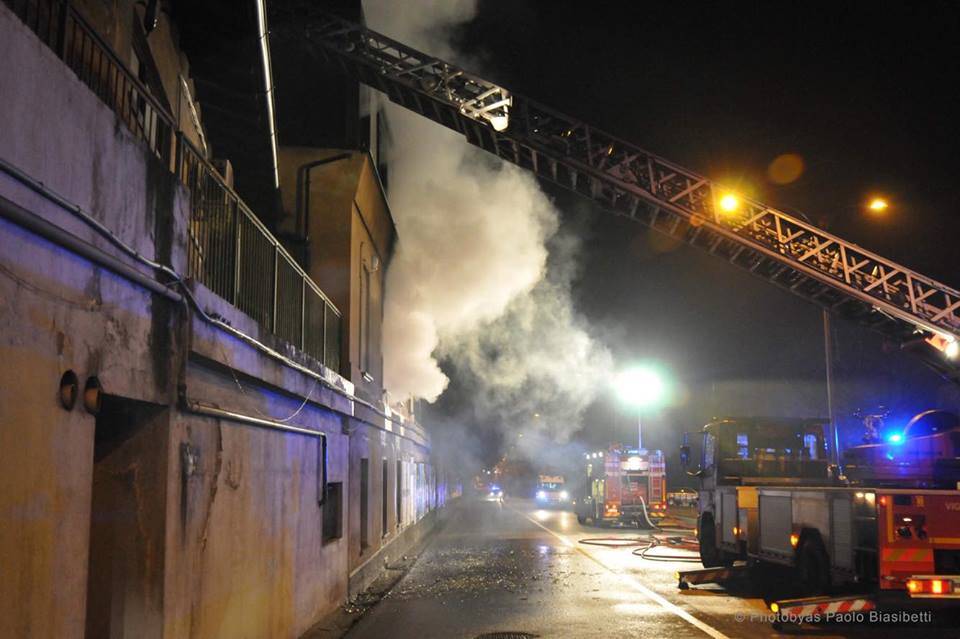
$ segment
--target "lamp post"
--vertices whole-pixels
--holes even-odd
[[[626,404],[636,407],[638,411],[637,427],[638,431],[638,449],[643,451],[642,434],[642,419],[643,409],[657,404],[661,401],[665,392],[665,383],[657,371],[649,367],[637,366],[624,370],[616,376],[614,383],[616,392],[621,400]]]

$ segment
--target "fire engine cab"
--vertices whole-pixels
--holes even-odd
[[[662,515],[666,505],[666,489],[664,456],[660,450],[630,449],[615,443],[606,451],[600,451],[586,454],[586,476],[582,493],[576,503],[577,520],[581,523],[619,523],[633,525],[645,525],[650,518]]]

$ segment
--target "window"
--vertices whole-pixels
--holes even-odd
[[[358,129],[358,148],[362,151],[368,151],[371,147],[371,129],[372,123],[370,115],[365,115],[360,118]]]
[[[705,470],[712,468],[714,465],[715,456],[716,438],[712,433],[705,433],[704,436],[703,451],[702,468]]]
[[[360,300],[359,333],[360,363],[361,372],[367,381],[373,381],[370,371],[371,367],[371,279],[373,255],[369,255],[369,244],[363,243],[360,248],[360,275],[359,290]]]
[[[750,458],[749,441],[749,436],[745,433],[739,433],[736,435],[737,451],[738,457],[742,459],[746,459]]]
[[[327,484],[327,490],[326,499],[322,508],[323,520],[322,540],[325,543],[338,539],[342,537],[342,482],[333,482]]]
[[[813,433],[808,433],[803,435],[803,443],[805,451],[805,455],[812,460],[818,460],[818,435]]]
[[[369,480],[369,459],[362,457],[360,465],[360,538],[361,552],[369,546]]]
[[[402,460],[396,460],[396,467],[395,497],[396,501],[396,526],[399,530],[402,524],[402,497],[403,475]]]
[[[382,536],[386,537],[389,531],[388,524],[388,490],[389,468],[388,459],[382,459],[382,489],[381,510]]]

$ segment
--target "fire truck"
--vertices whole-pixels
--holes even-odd
[[[575,509],[579,523],[618,523],[641,526],[649,524],[651,518],[662,516],[666,503],[666,489],[664,456],[660,450],[630,449],[615,443],[606,451],[600,451],[586,454],[586,480],[583,484],[583,493],[576,503]]]
[[[717,420],[703,427],[700,467],[694,474],[700,478],[698,532],[701,560],[705,567],[730,566],[738,559],[793,566],[805,595],[824,595],[838,587],[851,585],[876,595],[900,594],[915,598],[960,598],[960,420],[946,412],[932,411],[916,416],[902,433],[893,433],[878,443],[851,447],[844,452],[842,467],[829,458],[828,421],[811,419],[743,418]],[[689,460],[689,445],[681,446],[681,461]]]
[[[546,475],[540,474],[538,477],[535,495],[535,500],[538,506],[558,506],[563,505],[569,502],[570,496],[566,486],[564,476],[560,475]]]

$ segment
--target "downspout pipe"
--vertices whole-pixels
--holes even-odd
[[[272,162],[272,180],[275,189],[279,189],[278,154],[278,148],[275,115],[274,87],[269,47],[266,10],[264,0],[255,0],[257,15],[257,37],[260,49],[263,70],[269,142]]]

